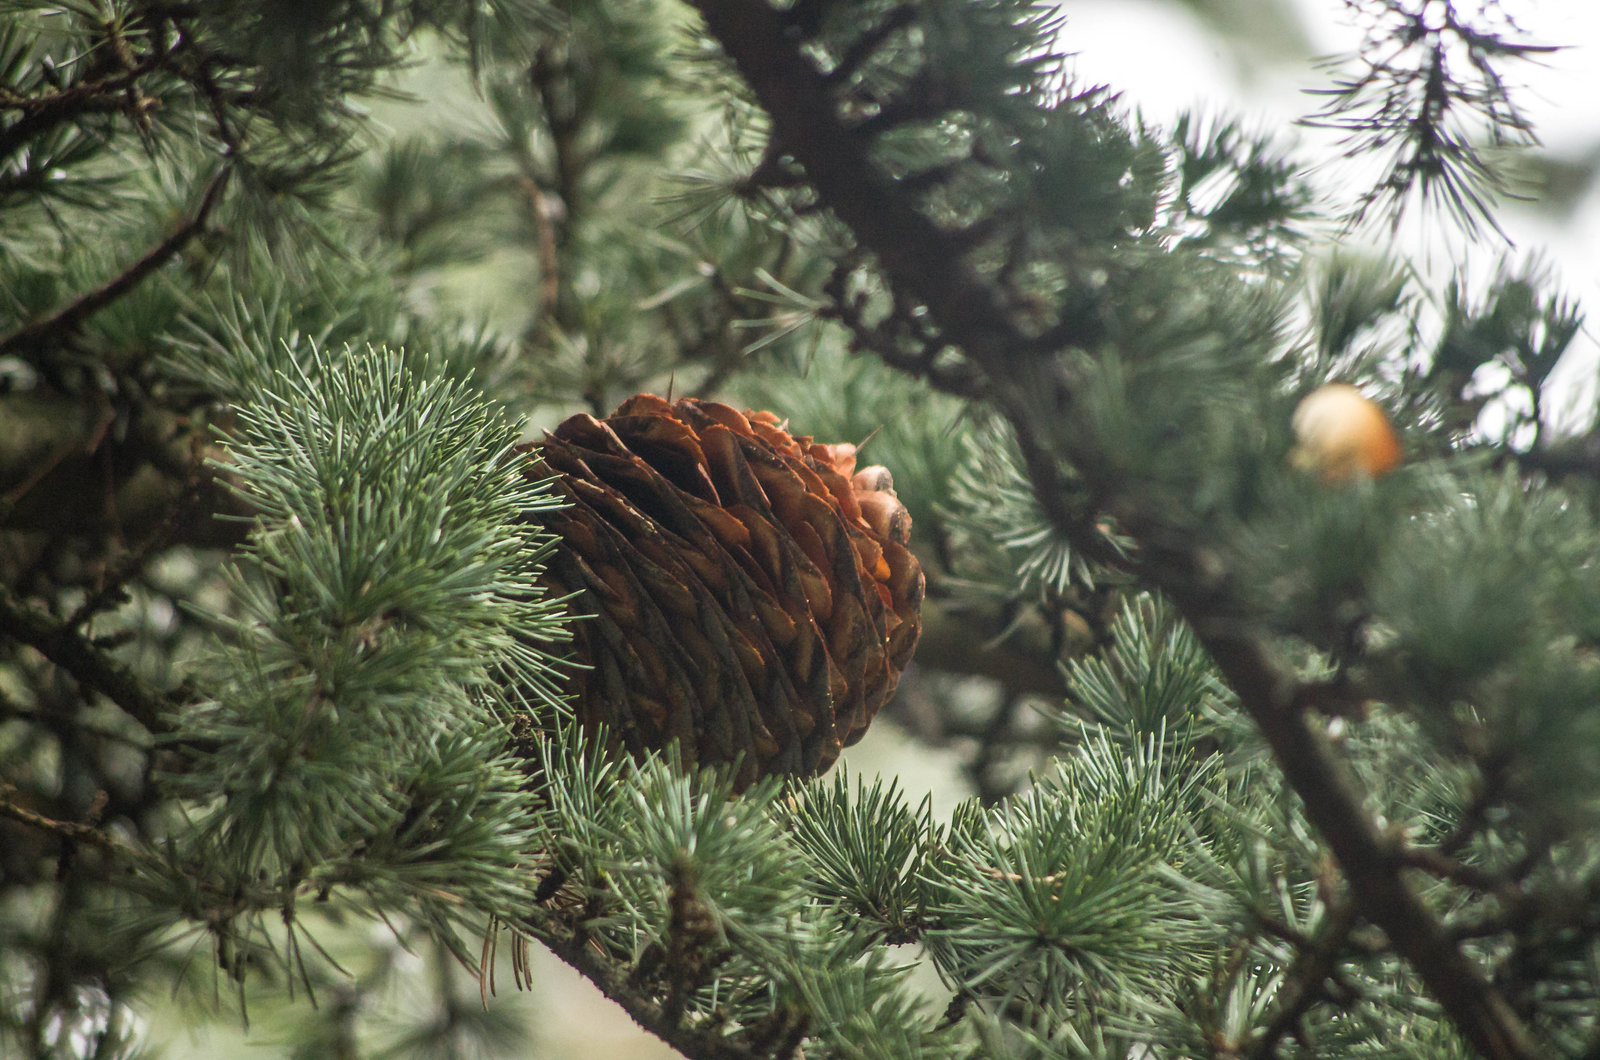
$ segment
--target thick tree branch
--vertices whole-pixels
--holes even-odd
[[[778,12],[759,0],[694,0],[713,36],[722,44],[772,120],[774,135],[784,151],[797,159],[832,211],[852,229],[862,246],[872,251],[897,289],[934,309],[945,337],[990,371],[1002,366],[1007,351],[1025,346],[1029,337],[1019,330],[995,293],[951,249],[951,240],[906,197],[896,193],[893,180],[870,160],[867,142],[853,134],[841,120],[826,79],[799,50]]]
[[[772,119],[775,138],[801,165],[820,198],[873,254],[896,292],[923,302],[940,331],[991,377],[997,402],[1023,437],[1042,438],[1040,416],[1070,414],[1071,387],[1066,378],[1041,379],[1035,362],[1014,356],[1030,339],[1005,312],[1000,295],[973,272],[956,246],[870,158],[867,144],[842,122],[824,75],[804,56],[781,15],[761,0],[693,0],[706,22]],[[1358,786],[1298,706],[1298,684],[1272,662],[1263,644],[1231,607],[1218,577],[1184,541],[1166,541],[1158,526],[1144,536],[1147,580],[1173,597],[1268,741],[1280,766],[1349,880],[1358,911],[1383,929],[1476,1051],[1490,1060],[1532,1060],[1536,1053],[1515,1014],[1449,936],[1404,878],[1399,842],[1381,832],[1363,805]],[[1054,460],[1030,460],[1028,470],[1046,510],[1076,542],[1087,543],[1082,523],[1062,501]]]
[[[1182,598],[1175,598],[1241,703],[1261,730],[1310,819],[1337,858],[1361,913],[1384,930],[1398,954],[1408,961],[1474,1048],[1489,1060],[1532,1060],[1538,1054],[1511,1008],[1461,950],[1403,876],[1404,861],[1400,839],[1382,833],[1362,803],[1359,786],[1303,712],[1293,708],[1297,685],[1272,663],[1259,640],[1242,631],[1225,631],[1218,622],[1185,606]]]

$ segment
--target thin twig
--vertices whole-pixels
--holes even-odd
[[[522,920],[518,929],[536,940],[598,987],[604,995],[621,1006],[640,1026],[683,1054],[702,1060],[757,1060],[771,1056],[771,1052],[746,1043],[743,1038],[670,1020],[661,1003],[645,990],[632,983],[627,967],[598,951],[575,918],[582,914],[562,915],[547,913]]]
[[[99,287],[84,294],[52,314],[29,323],[0,340],[0,356],[38,345],[52,337],[58,338],[70,334],[87,318],[127,294],[142,281],[169,261],[202,231],[232,172],[232,167],[225,165],[210,181],[195,212],[174,231],[116,277]]]
[[[35,649],[48,660],[66,671],[83,685],[104,695],[152,733],[168,732],[170,725],[164,716],[174,707],[166,697],[150,688],[131,672],[70,627],[59,624],[15,599],[6,588],[0,586],[0,636],[8,636]]]
[[[1462,862],[1432,847],[1408,847],[1402,853],[1402,860],[1406,866],[1420,870],[1441,880],[1452,881],[1487,894],[1499,893],[1502,897],[1513,898],[1517,892],[1510,876]]]
[[[887,13],[877,24],[866,29],[844,52],[837,63],[824,77],[830,85],[844,85],[878,49],[894,34],[910,27],[915,22],[917,10],[912,4],[902,4]]]
[[[541,317],[554,317],[559,305],[561,290],[561,280],[556,231],[554,221],[557,209],[532,177],[525,174],[518,177],[518,184],[528,202],[536,227],[541,296],[540,303]]]
[[[24,808],[13,801],[19,793],[18,788],[0,781],[0,817],[8,818],[34,830],[46,833],[73,844],[88,845],[110,853],[122,853],[125,847],[114,838],[88,824],[57,820]]]
[[[1271,1022],[1251,1046],[1248,1060],[1268,1060],[1275,1055],[1278,1043],[1292,1033],[1298,1034],[1305,1017],[1317,1002],[1326,998],[1326,981],[1335,970],[1349,934],[1356,922],[1354,907],[1340,903],[1329,910],[1326,924],[1317,939],[1301,950],[1276,997],[1277,1010]],[[1310,1042],[1302,1042],[1309,1050]]]
[[[149,57],[136,66],[102,79],[75,84],[49,96],[24,98],[10,93],[0,98],[0,110],[20,110],[24,115],[0,131],[0,158],[9,157],[25,144],[55,126],[88,113],[107,113],[130,109],[130,100],[118,97],[135,88],[139,80],[163,65],[170,57],[170,53],[162,52]]]

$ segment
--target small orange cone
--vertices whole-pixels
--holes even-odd
[[[1297,442],[1290,458],[1295,467],[1317,472],[1324,482],[1343,482],[1360,475],[1376,479],[1400,465],[1402,458],[1400,438],[1383,409],[1353,386],[1339,382],[1322,385],[1303,399],[1293,414],[1292,425]]]

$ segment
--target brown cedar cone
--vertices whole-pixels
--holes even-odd
[[[828,769],[843,747],[855,743],[892,692],[918,638],[924,582],[919,564],[906,547],[911,519],[881,466],[855,471],[855,446],[815,444],[810,437],[794,437],[769,411],[743,414],[724,404],[641,394],[626,401],[606,420],[576,414],[529,448],[529,476],[556,476],[571,506],[543,518],[561,540],[546,577],[555,592],[578,592],[571,612],[594,616],[574,623],[575,657],[588,667],[572,676],[577,712],[587,727],[601,723],[634,754],[678,741],[686,763],[739,763],[738,787],[775,773],[810,776]]]

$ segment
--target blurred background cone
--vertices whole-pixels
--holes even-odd
[[[1297,406],[1291,423],[1297,443],[1291,453],[1291,463],[1303,470],[1314,471],[1326,482],[1342,482],[1358,476],[1377,478],[1397,468],[1404,457],[1400,437],[1381,406],[1348,384],[1328,383],[1311,392]]]

